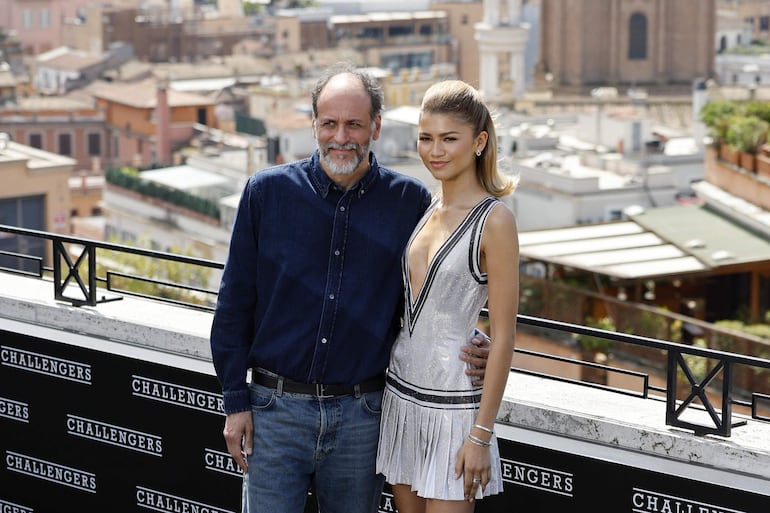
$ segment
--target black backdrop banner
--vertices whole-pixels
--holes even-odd
[[[224,418],[219,384],[212,374],[175,364],[164,352],[142,350],[135,356],[53,340],[0,330],[0,513],[159,511],[173,513],[220,513],[240,511],[240,473],[228,454],[221,435]],[[584,511],[620,513],[767,513],[770,509],[770,484],[763,495],[558,450],[500,438],[504,493],[478,502],[477,513],[523,511],[530,513]],[[383,513],[396,511],[387,487],[379,508]],[[318,510],[311,494],[305,512]]]

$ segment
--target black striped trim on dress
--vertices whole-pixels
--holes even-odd
[[[486,220],[494,207],[499,200],[493,197],[487,197],[482,204],[485,209],[477,221],[473,228],[471,236],[471,241],[469,247],[469,261],[468,263],[471,274],[478,283],[483,285],[488,283],[487,273],[481,273],[480,264],[480,252],[481,240]]]
[[[467,408],[476,408],[480,402],[482,392],[481,388],[471,390],[449,391],[443,391],[443,393],[435,394],[430,393],[425,389],[419,389],[389,373],[386,378],[386,386],[390,387],[397,395],[410,398],[416,402],[428,406],[431,404],[445,406],[464,406]]]

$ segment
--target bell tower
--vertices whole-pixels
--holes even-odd
[[[525,48],[528,40],[529,24],[522,21],[522,0],[483,0],[483,21],[475,25],[475,37],[478,44],[480,59],[480,90],[487,101],[510,101],[523,96],[525,89]]]

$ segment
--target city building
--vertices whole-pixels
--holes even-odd
[[[6,132],[13,141],[55,154],[73,159],[73,173],[85,170],[91,171],[107,158],[107,131],[104,112],[91,98],[69,95],[67,96],[18,96],[0,106],[0,118],[2,118],[2,131]]]
[[[717,9],[716,28],[715,47],[717,54],[724,52],[732,48],[737,48],[744,47],[752,42],[752,24],[749,20],[742,16],[732,4],[719,0]]]
[[[449,30],[447,12],[426,10],[399,12],[390,11],[350,15],[333,15],[329,20],[331,46],[338,49],[353,49],[359,52],[367,65],[389,69],[395,73],[402,69],[422,68],[427,69],[434,65],[451,62],[454,52],[455,41]]]
[[[734,10],[738,15],[738,17],[746,21],[749,25],[751,29],[751,38],[766,41],[770,41],[770,4],[763,0],[719,0],[719,4],[721,8]]]
[[[81,10],[91,2],[87,0],[36,0],[32,2],[25,0],[6,0],[0,10],[0,25],[7,34],[12,34],[20,42],[22,50],[25,55],[34,55],[51,50],[62,45],[62,28],[66,20],[77,19]]]
[[[72,49],[65,47],[59,47],[36,56],[34,60],[32,85],[37,93],[47,95],[63,95],[72,90],[81,88],[97,79],[107,71],[120,66],[132,58],[132,49],[124,44],[116,44],[109,50],[104,52],[92,53]]]
[[[0,190],[0,224],[8,225],[68,235],[71,203],[70,199],[69,180],[74,171],[76,162],[71,158],[42,150],[11,140],[7,133],[0,132],[0,172],[5,185]],[[48,254],[43,240],[25,237],[0,237],[0,251],[12,252],[40,259],[48,258]],[[12,257],[2,256],[0,260],[0,266],[19,268],[31,271],[37,267],[30,260],[18,261]]]
[[[697,78],[712,78],[714,73],[714,43],[716,20],[716,0],[663,0],[655,3],[642,0],[598,0],[590,2],[572,2],[568,0],[541,0],[540,60],[536,70],[537,87],[556,88],[580,91],[603,85],[625,85],[665,87],[688,87]]]
[[[525,51],[528,42],[529,24],[522,22],[522,0],[483,0],[483,20],[475,26],[476,37],[480,61],[480,70],[479,89],[487,100],[492,102],[509,101],[522,97],[526,88]]]
[[[235,47],[245,41],[254,41],[253,54],[265,56],[272,56],[282,52],[297,52],[300,48],[299,20],[292,17],[247,17],[231,9],[228,15],[209,16],[204,12],[175,9],[169,6],[128,7],[116,5],[89,4],[76,20],[69,20],[62,29],[62,38],[65,45],[86,51],[96,53],[106,51],[114,44],[120,42],[130,45],[138,59],[154,62],[167,62],[171,61],[198,62],[212,56],[222,57],[232,54]]]
[[[153,79],[136,82],[111,83],[103,81],[93,82],[86,90],[95,98],[98,106],[104,112],[107,135],[107,159],[104,166],[134,165],[141,168],[172,163],[172,153],[189,144],[196,124],[217,127],[214,111],[215,103],[212,99],[191,93],[177,91],[168,87],[167,83]]]

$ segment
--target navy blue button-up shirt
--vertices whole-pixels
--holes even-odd
[[[371,153],[369,172],[346,192],[331,181],[320,167],[317,151],[311,158],[261,171],[250,177],[243,192],[235,222],[210,336],[213,361],[222,386],[226,413],[249,410],[246,369],[257,366],[305,383],[356,384],[384,372],[399,324],[403,301],[400,259],[413,228],[429,204],[430,194],[419,181],[380,167]]]

